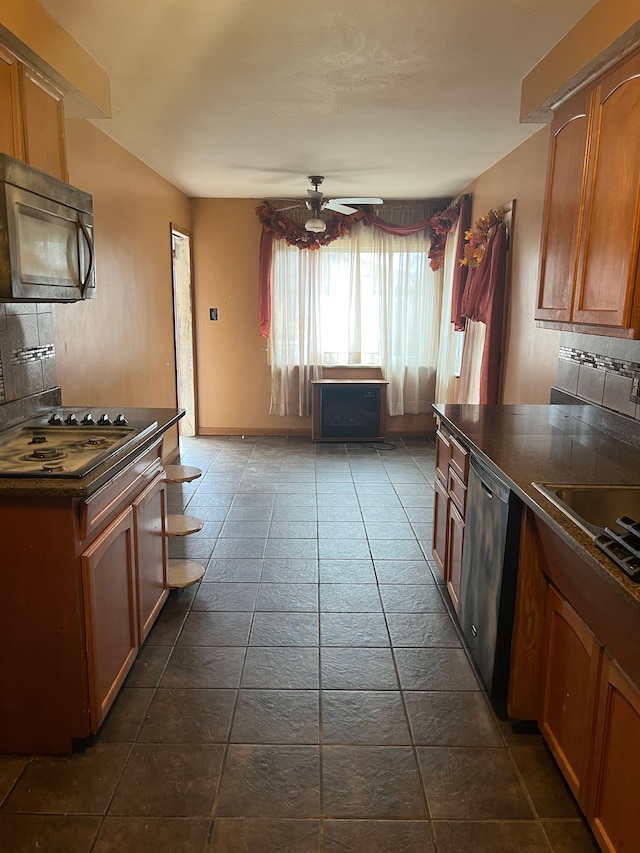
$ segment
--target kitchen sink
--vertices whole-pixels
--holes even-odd
[[[615,530],[620,530],[615,520],[624,516],[640,522],[640,485],[566,485],[535,482],[531,484],[587,533],[594,537],[604,533],[605,526]]]

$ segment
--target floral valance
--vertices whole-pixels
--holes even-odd
[[[445,248],[447,236],[455,226],[458,220],[460,212],[460,199],[457,199],[444,210],[436,211],[432,216],[430,220],[430,240],[431,244],[428,256],[430,259],[430,266],[432,270],[436,271],[440,269],[444,262]]]
[[[328,245],[341,237],[349,234],[354,223],[362,220],[366,216],[364,208],[357,208],[356,213],[348,215],[336,213],[326,221],[327,227],[325,232],[316,233],[307,231],[303,225],[286,216],[266,201],[256,208],[256,213],[262,225],[264,230],[272,234],[274,239],[284,239],[288,245],[296,246],[301,249],[317,250],[322,246]]]
[[[460,260],[460,264],[472,268],[478,267],[482,259],[486,249],[491,231],[498,224],[504,222],[507,210],[501,207],[493,209],[478,219],[472,228],[465,233],[465,240],[464,255]]]

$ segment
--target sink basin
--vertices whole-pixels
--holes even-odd
[[[640,485],[633,486],[599,485],[567,485],[543,483],[533,483],[532,485],[592,537],[603,533],[605,526],[619,531],[616,519],[622,516],[628,516],[639,522],[640,518]]]

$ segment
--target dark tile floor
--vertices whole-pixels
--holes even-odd
[[[204,437],[182,441],[182,461],[202,467],[203,476],[189,485],[170,486],[170,512],[188,511],[206,521],[200,533],[170,542],[171,555],[197,558],[208,565],[202,583],[169,598],[100,734],[84,750],[66,759],[0,756],[0,851],[171,853],[340,853],[593,853],[597,848],[539,735],[496,719],[470,664],[430,555],[435,447],[429,442],[397,442],[396,449],[354,444],[313,444],[309,439]]]

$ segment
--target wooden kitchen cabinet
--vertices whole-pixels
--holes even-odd
[[[541,250],[541,267],[536,319],[570,323],[572,318],[573,298],[577,274],[579,224],[582,216],[586,178],[586,158],[591,94],[580,93],[563,106],[557,113],[551,126],[551,133],[543,234]]]
[[[447,573],[446,581],[448,592],[455,610],[458,612],[459,601],[462,578],[462,557],[464,534],[464,520],[452,500],[449,504],[448,548]]]
[[[640,659],[637,652],[638,610],[621,599],[615,586],[603,578],[564,539],[530,509],[523,516],[518,583],[518,595],[512,647],[509,714],[520,719],[536,719],[544,737],[603,851],[621,853],[636,849],[640,831],[640,811],[635,800],[640,759]]]
[[[136,586],[138,599],[138,643],[143,643],[169,594],[167,574],[166,531],[166,492],[164,475],[160,474],[150,483],[133,503],[135,543]]]
[[[81,556],[88,657],[88,666],[92,731],[97,731],[104,719],[135,659],[138,648],[138,621],[134,547],[134,517],[132,508],[127,508],[94,542]]]
[[[548,591],[544,700],[540,721],[540,728],[569,785],[586,816],[602,850],[614,853],[635,849],[640,835],[640,812],[637,806],[636,790],[640,760],[640,692],[608,654],[567,600],[550,585]]]
[[[48,80],[4,46],[0,44],[0,114],[2,118],[0,125],[0,151],[25,162],[63,181],[68,180],[64,126],[63,94]]]
[[[0,540],[2,547],[3,602],[0,641],[0,753],[65,754],[72,750],[73,743],[97,732],[167,596],[165,539],[166,521],[161,436],[88,497],[65,495],[64,487],[50,495],[9,490],[0,494]]]
[[[436,433],[436,456],[434,489],[435,495],[433,541],[432,552],[448,591],[454,607],[457,611],[460,592],[464,530],[464,517],[466,506],[466,490],[468,474],[468,450],[440,423]]]
[[[595,734],[595,754],[587,814],[593,831],[602,849],[611,853],[615,851],[631,851],[637,847],[640,836],[640,812],[637,801],[638,768],[640,764],[640,692],[610,658],[605,655],[600,683],[597,724]]]
[[[640,133],[640,52],[636,51],[599,78],[587,89],[570,100],[557,112],[552,127],[541,257],[541,271],[536,318],[541,324],[596,334],[633,338],[640,337],[640,289],[638,261],[640,242],[640,160],[636,152]]]
[[[576,799],[585,808],[586,795],[595,717],[595,705],[601,666],[602,649],[584,622],[553,586],[549,584],[547,596],[546,635],[543,678],[543,704],[539,722],[540,728]]]
[[[435,498],[434,505],[433,536],[433,542],[432,553],[443,580],[446,578],[449,507],[449,495],[445,484],[436,476],[434,483]]]

